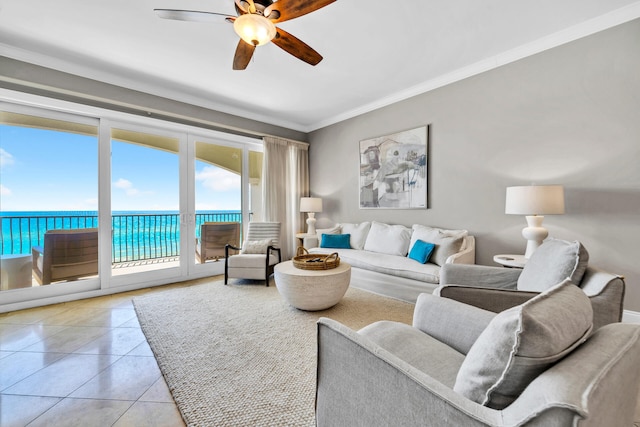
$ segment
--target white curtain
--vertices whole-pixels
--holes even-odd
[[[308,144],[275,137],[264,137],[263,198],[263,209],[265,221],[277,221],[282,223],[280,243],[283,259],[289,259],[294,256],[298,245],[296,234],[305,230],[305,215],[299,212],[299,198],[309,196]]]

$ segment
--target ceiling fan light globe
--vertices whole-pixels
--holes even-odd
[[[238,36],[250,45],[259,46],[269,43],[276,35],[276,27],[271,21],[261,15],[253,14],[244,14],[235,19],[234,24],[234,29]]]

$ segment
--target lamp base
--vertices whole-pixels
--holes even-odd
[[[315,225],[316,224],[315,213],[313,212],[308,212],[308,217],[306,221],[308,227],[307,230],[307,234],[316,234],[316,230]]]
[[[522,231],[523,236],[527,241],[525,256],[528,260],[534,252],[542,243],[548,235],[548,230],[541,225],[545,216],[535,215],[527,216],[526,215],[527,225]]]

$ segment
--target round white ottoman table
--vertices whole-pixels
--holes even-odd
[[[332,307],[340,301],[349,287],[351,275],[351,265],[341,262],[337,268],[322,270],[308,270],[296,268],[291,260],[275,265],[274,276],[277,289],[287,302],[300,310],[311,311],[323,310]]]

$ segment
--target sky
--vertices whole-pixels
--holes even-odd
[[[98,211],[98,137],[48,130],[0,125],[0,211]],[[179,210],[179,163],[177,154],[119,141],[112,141],[112,211]],[[240,176],[206,163],[196,161],[195,186],[196,210],[241,210],[241,181]]]

